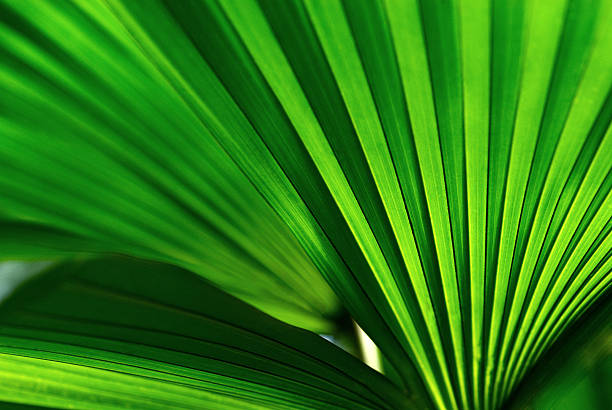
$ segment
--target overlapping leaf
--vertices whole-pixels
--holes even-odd
[[[0,400],[54,407],[111,408],[403,408],[410,402],[397,388],[363,363],[317,335],[279,322],[211,286],[195,274],[170,266],[115,258],[90,261],[77,261],[55,264],[19,290],[0,306]]]

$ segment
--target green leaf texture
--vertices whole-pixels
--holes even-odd
[[[436,408],[492,408],[500,406],[550,343],[612,282],[612,160],[612,2],[605,0],[485,1],[368,0],[70,1],[2,1],[0,30],[0,212],[10,229],[0,237],[30,237],[24,248],[13,245],[15,254],[47,249],[88,252],[111,251],[172,263],[202,274],[231,293],[286,321],[305,326],[338,308],[322,277],[408,385],[422,380]]]
[[[16,258],[60,255],[70,251],[91,252],[111,251],[173,263],[202,274],[230,292],[287,321],[323,332],[332,331],[330,321],[339,309],[338,301],[294,236],[214,139],[208,130],[140,52],[125,30],[102,3],[20,1],[0,4],[0,93],[0,190],[0,241],[3,255]]]
[[[612,294],[610,288],[597,300],[590,300],[588,309],[581,318],[563,333],[548,352],[539,359],[536,365],[523,380],[511,397],[507,407],[511,409],[538,408],[556,410],[576,408],[585,408],[597,410],[607,409],[612,401],[612,391],[608,388],[612,375],[612,351],[610,342],[612,337]]]
[[[199,276],[175,267],[120,258],[56,263],[14,293],[0,308],[0,400],[51,407],[164,409],[169,408],[374,408],[389,409],[404,408],[408,402],[405,396],[386,379],[347,353],[315,334],[287,325],[264,314],[208,284]]]

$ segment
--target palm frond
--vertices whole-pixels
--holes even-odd
[[[0,306],[0,397],[4,400],[54,407],[103,408],[262,408],[405,408],[407,399],[394,385],[355,358],[315,334],[287,325],[264,314],[208,284],[195,274],[168,265],[149,263],[123,258],[107,258],[93,260],[60,262],[49,267],[23,286]]]
[[[317,318],[334,316],[339,299],[409,386],[418,373],[437,408],[491,408],[500,406],[544,350],[612,281],[612,124],[612,2],[601,0],[492,1],[468,0],[445,3],[414,0],[194,1],[98,1],[48,2],[4,0],[0,30],[0,139],[0,215],[8,225],[43,231],[33,249],[48,248],[55,231],[72,241],[69,251],[117,252],[179,265],[203,275],[227,291],[286,321],[315,329],[325,327]]]

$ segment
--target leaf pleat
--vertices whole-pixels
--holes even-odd
[[[38,239],[10,248],[17,255],[51,248],[61,252],[116,252],[175,264],[201,274],[234,295],[288,322],[322,331],[338,311],[338,299],[373,340],[411,391],[426,390],[435,408],[495,408],[501,406],[540,356],[610,286],[612,155],[612,33],[606,28],[612,16],[612,2],[601,0],[528,1],[470,0],[441,3],[416,0],[328,0],[150,1],[99,0],[56,3],[3,2],[0,86],[5,96],[0,102],[2,221],[19,239],[34,234]],[[53,245],[54,238],[64,238],[65,245]]]
[[[222,407],[239,408],[242,402],[271,407],[300,408],[324,407],[359,408],[392,408],[404,406],[405,397],[389,382],[359,361],[317,335],[287,325],[264,314],[208,284],[197,275],[174,267],[119,258],[57,263],[14,293],[0,308],[0,359],[2,363],[3,383],[0,394],[3,400],[15,398],[17,402],[36,404],[93,406],[98,399],[102,407],[126,407],[133,405],[141,408],[169,406],[183,408],[206,407],[216,403]]]

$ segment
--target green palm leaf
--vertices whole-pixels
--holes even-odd
[[[406,397],[387,380],[347,353],[316,335],[279,322],[211,286],[194,274],[171,266],[115,258],[89,261],[73,261],[53,265],[17,291],[0,307],[0,396],[4,400],[55,407],[104,408],[199,408],[213,406],[217,408],[308,408],[319,407],[356,408],[397,408],[406,406]]]
[[[583,299],[589,306],[583,317],[562,333],[560,337],[549,351],[539,359],[536,365],[519,385],[508,403],[508,408],[545,408],[549,409],[586,408],[606,408],[612,399],[612,394],[608,387],[612,371],[612,352],[610,348],[610,337],[612,333],[612,324],[609,319],[612,313],[612,300],[609,291],[600,293],[601,299]],[[561,332],[556,332],[555,337],[559,336]],[[579,310],[573,310],[574,315]]]
[[[17,237],[28,237],[28,249],[13,249],[12,254],[22,256],[50,245],[62,253],[69,251],[114,251],[175,263],[207,276],[233,293],[286,320],[322,331],[330,331],[330,323],[322,319],[337,314],[338,301],[288,230],[184,104],[178,95],[155,81],[156,73],[137,51],[135,44],[124,44],[128,34],[119,30],[120,40],[104,33],[104,29],[121,30],[120,25],[102,4],[86,3],[60,3],[18,2],[3,5],[2,46],[2,171],[0,176],[4,194],[2,200],[3,240],[10,243]],[[79,42],[68,41],[66,35],[85,30]],[[46,17],[57,14],[57,24],[46,25]],[[94,24],[96,18],[102,20],[106,26]]]
[[[2,1],[0,32],[0,173],[2,237],[11,256],[115,252],[174,264],[202,275],[230,293],[283,320],[321,332],[331,330],[341,302],[377,345],[408,387],[418,374],[436,408],[491,408],[500,406],[549,345],[612,281],[611,203],[612,133],[612,3],[606,0],[528,1],[315,1],[76,1]],[[28,238],[17,246],[13,238]]]

